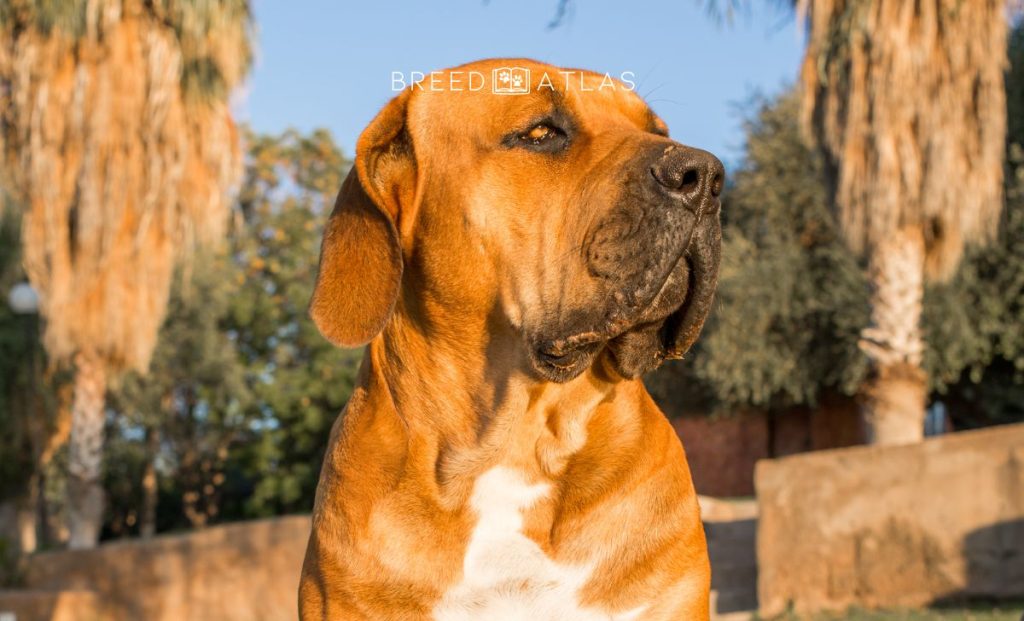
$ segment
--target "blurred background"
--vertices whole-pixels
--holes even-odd
[[[715,309],[695,350],[645,379],[683,439],[704,511],[715,576],[715,611],[719,619],[823,614],[860,619],[1020,619],[1024,597],[1024,102],[1024,37],[1018,3],[1001,0],[636,0],[481,0],[282,3],[269,0],[0,0],[0,589],[0,619],[290,619],[318,473],[330,427],[350,394],[362,352],[332,348],[306,318],[323,222],[346,173],[358,133],[393,94],[391,79],[493,56],[531,57],[564,66],[635,75],[638,89],[681,142],[714,151],[727,163],[723,265]]]

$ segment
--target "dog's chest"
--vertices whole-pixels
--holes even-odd
[[[642,609],[615,614],[584,607],[579,604],[579,591],[591,576],[591,567],[562,565],[549,558],[538,544],[523,534],[523,513],[550,492],[548,484],[529,484],[516,470],[498,466],[482,474],[475,483],[471,503],[478,518],[465,553],[462,579],[447,592],[433,611],[436,621],[466,621],[480,619],[499,621],[525,620],[534,621],[620,621],[639,618]]]

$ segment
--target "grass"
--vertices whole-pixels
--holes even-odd
[[[963,608],[945,608],[914,610],[868,611],[852,610],[844,614],[823,614],[812,617],[812,621],[1024,621],[1024,605],[1016,605],[974,606]],[[788,621],[799,619],[795,616],[788,616],[781,619]]]

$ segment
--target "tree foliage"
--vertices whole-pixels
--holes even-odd
[[[326,131],[305,135],[289,132],[279,136],[249,135],[245,177],[236,208],[235,229],[228,246],[195,262],[177,281],[149,376],[130,375],[114,393],[118,416],[110,433],[117,440],[112,452],[134,462],[134,480],[115,500],[109,520],[128,533],[138,520],[140,460],[150,458],[142,446],[146,427],[155,427],[160,439],[157,455],[160,484],[159,528],[163,530],[224,520],[310,510],[329,429],[351,391],[361,352],[338,350],[321,337],[305,314],[316,270],[322,225],[348,165]],[[107,459],[108,486],[121,478],[118,463]]]
[[[1003,73],[1006,59],[1007,11],[1006,0],[933,0],[911,3],[900,0],[802,0],[803,12],[807,15],[808,39],[801,75],[803,123],[820,147],[828,165],[835,204],[843,233],[854,249],[870,253],[905,226],[923,230],[928,271],[931,276],[948,277],[957,266],[966,244],[992,239],[1002,207],[1004,141],[1007,121]]]
[[[705,341],[696,361],[699,376],[709,382],[722,399],[768,405],[773,399],[788,402],[813,402],[823,386],[834,386],[846,392],[853,391],[863,376],[862,360],[856,346],[858,332],[867,317],[863,275],[840,238],[828,208],[828,197],[820,182],[821,166],[803,144],[793,122],[799,105],[789,94],[772,105],[762,104],[758,115],[747,123],[748,145],[745,165],[737,172],[735,183],[723,208],[727,216],[722,284],[715,328]],[[771,361],[767,364],[749,364],[754,360]]]
[[[746,120],[746,156],[723,197],[724,234],[722,255],[723,259],[716,304],[704,333],[690,357],[689,367],[671,366],[655,384],[681,375],[702,385],[700,391],[721,407],[780,406],[815,402],[824,389],[853,392],[864,374],[864,362],[857,347],[858,332],[868,319],[863,272],[839,236],[830,213],[819,160],[805,147],[798,130],[798,100],[791,92],[776,101],[756,100],[753,114]]]

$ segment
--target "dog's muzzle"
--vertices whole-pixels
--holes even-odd
[[[631,379],[659,366],[665,359],[679,358],[693,345],[710,310],[718,277],[721,241],[719,209],[725,170],[719,160],[709,153],[675,144],[660,143],[655,153],[626,177],[622,206],[597,226],[588,239],[586,256],[591,274],[608,283],[609,297],[598,317],[584,312],[577,321],[569,321],[561,337],[535,340],[530,351],[535,368],[551,381],[566,381],[584,371],[602,351],[607,350],[618,373]]]

